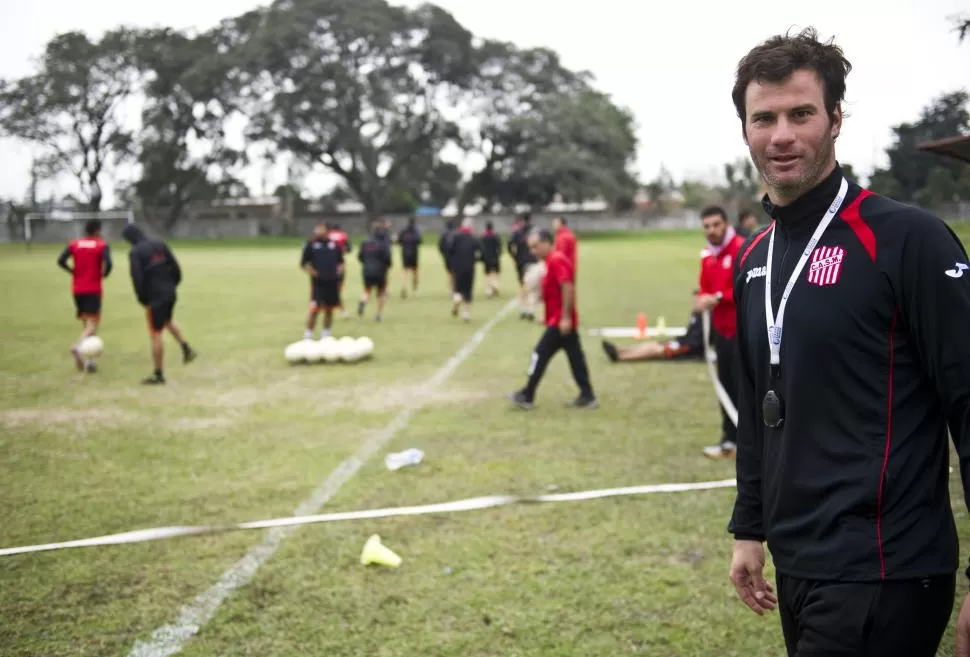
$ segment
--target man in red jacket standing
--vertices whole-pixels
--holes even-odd
[[[572,265],[574,274],[574,277],[577,269],[577,242],[575,234],[569,229],[565,218],[561,216],[553,220],[553,225],[555,237],[555,248],[564,254]]]
[[[724,209],[718,206],[710,206],[702,211],[701,215],[704,231],[709,244],[701,253],[702,258],[699,282],[699,292],[695,299],[694,309],[698,311],[711,311],[712,338],[716,352],[718,379],[734,405],[737,405],[736,309],[733,292],[733,270],[736,258],[745,239],[737,234],[731,225]],[[704,448],[705,455],[713,459],[734,457],[736,449],[736,427],[722,406],[722,437],[719,445]]]

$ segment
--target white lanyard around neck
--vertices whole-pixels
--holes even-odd
[[[771,303],[771,291],[772,269],[775,232],[777,221],[772,226],[768,249],[765,280],[765,300],[766,320],[770,354],[770,364],[777,367],[780,363],[780,356],[784,315],[788,299],[801,272],[815,247],[842,204],[848,189],[848,182],[843,176],[838,193],[823,217],[803,252],[785,288],[779,305],[777,319],[773,314]]]

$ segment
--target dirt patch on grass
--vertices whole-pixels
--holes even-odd
[[[177,430],[202,431],[229,427],[235,423],[237,419],[235,416],[220,416],[218,417],[184,417],[175,419],[168,423],[171,428]]]
[[[80,434],[105,427],[115,427],[134,423],[140,419],[138,415],[113,407],[105,406],[82,410],[76,409],[54,408],[11,409],[0,412],[0,425],[7,429],[39,428],[44,429],[70,429]]]
[[[359,411],[379,413],[419,405],[437,405],[467,403],[480,401],[494,395],[483,391],[449,387],[440,387],[435,390],[429,390],[427,386],[422,384],[398,384],[383,387],[362,386],[340,391],[334,397],[334,404],[326,410],[331,410],[335,407],[349,407]]]

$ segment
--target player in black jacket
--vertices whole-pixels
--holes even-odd
[[[529,265],[537,263],[537,258],[533,255],[528,247],[528,236],[532,230],[531,213],[526,212],[519,216],[515,224],[507,246],[508,250],[516,265],[517,274],[519,285],[519,295],[520,319],[535,320],[535,308],[537,301],[524,286],[524,274]]]
[[[330,335],[334,309],[341,307],[340,286],[344,269],[343,248],[330,238],[327,224],[321,223],[315,227],[313,237],[305,243],[301,253],[300,267],[310,276],[310,297],[309,312],[304,337],[311,340],[318,315],[322,309],[324,314],[321,338]]]
[[[487,221],[485,230],[480,239],[482,250],[482,260],[486,277],[486,296],[491,297],[499,293],[500,262],[502,251],[502,237],[495,232],[493,222]]]
[[[397,241],[401,248],[401,254],[404,277],[401,292],[402,299],[407,297],[408,276],[410,275],[412,290],[416,296],[418,288],[418,264],[420,247],[422,240],[422,235],[416,224],[415,217],[409,217],[407,226],[398,233]]]
[[[762,203],[773,222],[744,243],[734,269],[740,366],[736,501],[728,529],[736,537],[730,575],[742,600],[759,614],[778,604],[789,655],[878,655],[882,657],[934,657],[953,607],[958,545],[948,489],[948,429],[958,450],[964,491],[970,491],[970,300],[968,254],[946,224],[926,211],[892,201],[844,179],[833,148],[842,124],[841,104],[848,64],[837,46],[820,43],[809,30],[795,37],[777,37],[751,51],[740,63],[734,98],[750,152],[769,189]],[[763,577],[765,541],[777,571],[777,597]],[[966,640],[970,606],[965,601],[957,633]]]
[[[164,329],[168,330],[181,346],[184,363],[190,362],[198,356],[188,343],[179,327],[174,322],[174,309],[177,298],[176,290],[182,279],[181,269],[174,255],[164,242],[147,238],[141,229],[133,224],[127,224],[121,235],[132,245],[129,255],[131,276],[135,294],[140,304],[146,308],[149,329],[151,338],[154,374],[141,382],[148,385],[165,384],[164,369],[164,350],[161,334]]]
[[[473,221],[469,217],[462,220],[461,228],[453,234],[448,253],[448,260],[451,266],[454,277],[454,284],[452,316],[458,316],[460,307],[464,302],[464,309],[462,313],[462,319],[468,323],[471,319],[471,308],[473,297],[475,270],[482,253],[481,244],[473,231]]]
[[[362,273],[364,290],[358,305],[358,316],[363,316],[373,290],[377,290],[377,312],[375,317],[376,321],[381,321],[386,298],[387,280],[387,275],[392,263],[390,240],[384,234],[386,230],[382,223],[377,223],[374,228],[371,235],[362,243],[358,251],[358,259],[362,264]]]

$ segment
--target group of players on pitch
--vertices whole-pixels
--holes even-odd
[[[451,315],[470,322],[477,267],[482,264],[486,278],[486,297],[498,296],[503,241],[491,222],[486,222],[484,232],[476,235],[473,220],[465,217],[458,225],[449,220],[439,238],[437,247],[447,273],[452,304]],[[312,338],[318,318],[322,314],[321,338],[330,335],[335,311],[346,317],[342,295],[347,258],[354,249],[346,233],[338,226],[324,222],[318,225],[303,247],[299,266],[310,276],[310,305],[304,332],[304,338]],[[376,321],[382,321],[388,290],[388,277],[393,264],[392,250],[395,243],[400,248],[403,276],[400,297],[407,298],[409,291],[417,296],[419,281],[419,254],[423,236],[413,216],[396,236],[392,236],[388,220],[379,220],[372,223],[370,235],[357,248],[357,259],[361,266],[363,292],[357,307],[357,316],[363,316],[372,297],[376,296]],[[535,320],[536,295],[525,286],[525,272],[539,261],[527,245],[527,236],[532,229],[530,213],[524,213],[517,218],[507,245],[508,253],[515,263],[519,284],[520,318]],[[554,219],[559,247],[575,251],[575,236],[566,227],[566,219]]]

